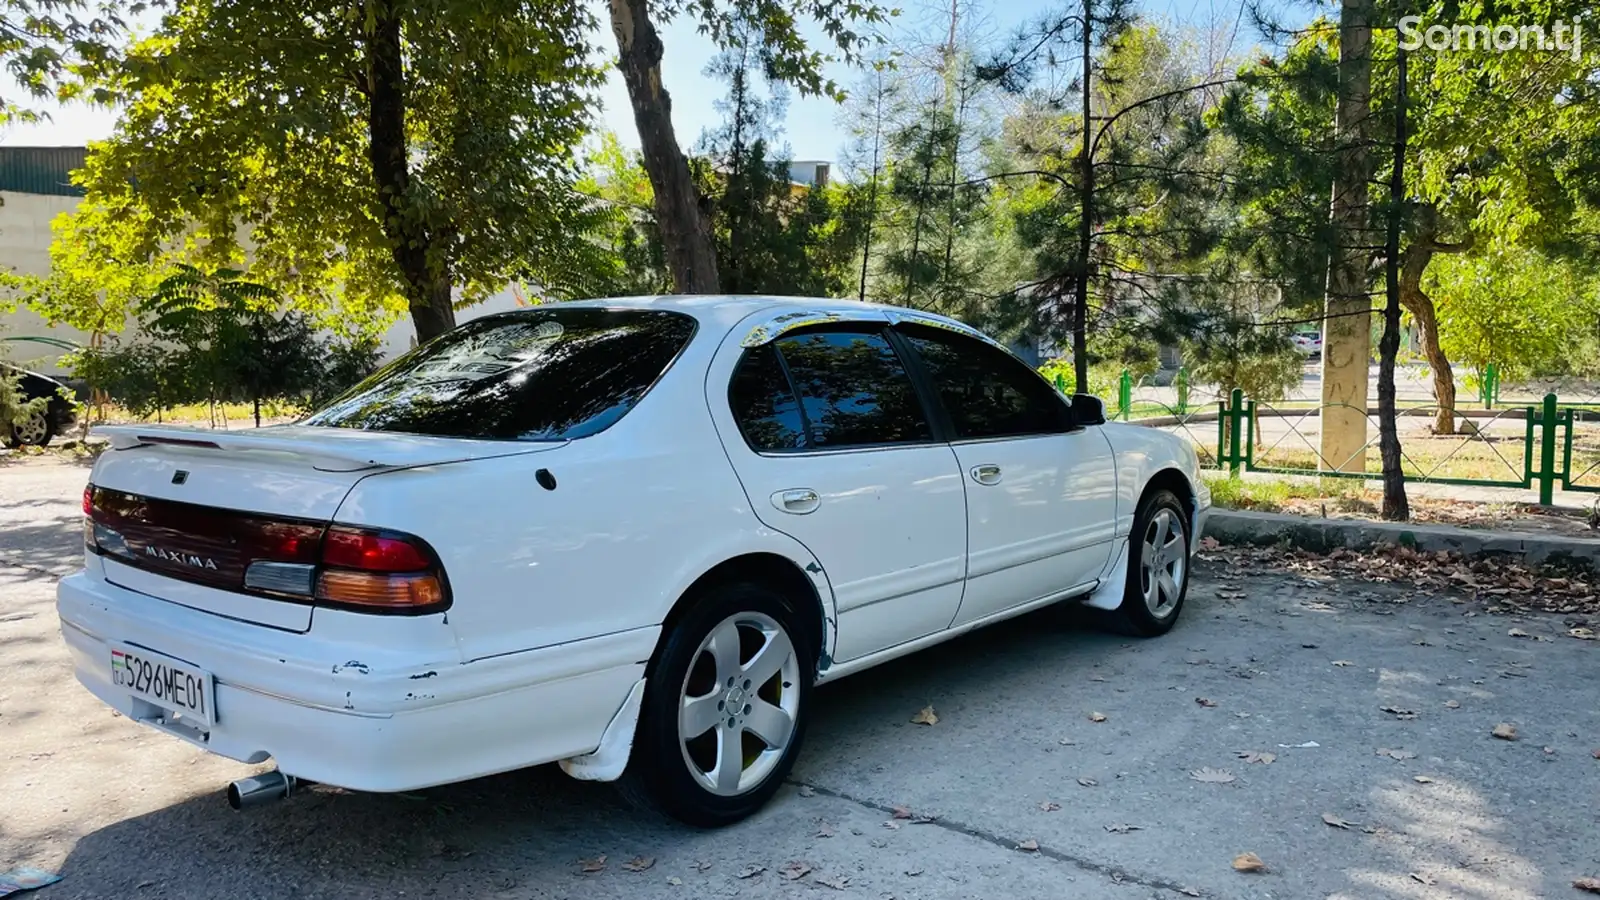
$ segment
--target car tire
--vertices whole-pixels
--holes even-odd
[[[1186,597],[1190,574],[1191,526],[1184,504],[1169,490],[1162,489],[1148,493],[1137,511],[1129,541],[1129,563],[1123,600],[1115,613],[1116,624],[1126,633],[1144,637],[1158,636],[1170,630],[1178,619]]]
[[[714,828],[734,824],[759,810],[781,786],[799,754],[809,711],[816,656],[795,606],[783,594],[756,583],[738,582],[710,588],[671,626],[650,669],[629,762],[618,786],[630,801],[693,827]]]
[[[48,414],[42,411],[36,413],[26,421],[12,426],[8,432],[6,442],[8,446],[15,447],[27,445],[47,446],[53,435],[53,424]]]

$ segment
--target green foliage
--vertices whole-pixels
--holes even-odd
[[[62,324],[92,336],[120,333],[137,302],[150,295],[164,275],[163,267],[135,261],[147,255],[138,248],[137,230],[126,221],[108,215],[104,206],[86,202],[74,210],[57,216],[53,223],[49,273],[45,276],[0,272],[0,292],[27,305],[49,324]]]
[[[124,345],[115,339],[76,354],[70,362],[75,374],[137,416],[144,418],[180,404],[202,401],[212,408],[229,401],[250,402],[259,425],[262,405],[282,401],[316,404],[341,392],[376,369],[377,349],[371,338],[341,339],[319,337],[303,314],[284,307],[281,298],[269,288],[246,280],[238,270],[205,271],[181,265],[138,310],[146,339]]]
[[[588,237],[601,248],[593,276],[594,296],[621,296],[665,293],[672,289],[659,229],[655,222],[653,190],[639,153],[623,147],[614,132],[601,133],[597,148],[588,154],[577,189],[595,199],[599,219]]]
[[[3,352],[4,345],[0,343],[0,438],[9,436],[12,426],[45,412],[49,398],[38,398],[28,399],[23,391],[21,383],[23,373],[9,364]]]
[[[163,410],[190,400],[193,392],[189,383],[184,358],[169,349],[145,342],[123,346],[117,338],[110,338],[100,347],[83,349],[62,361],[73,374],[138,418],[160,417]]]
[[[65,81],[72,70],[106,65],[117,57],[125,24],[124,15],[136,15],[148,6],[145,2],[124,3],[107,0],[0,0],[0,62],[12,81],[28,98],[20,103],[16,98],[0,98],[0,125],[13,121],[38,121],[42,115],[29,103],[51,99],[55,96],[71,97],[81,95],[81,88]]]
[[[589,53],[594,19],[582,4],[447,1],[421,4],[320,5],[293,13],[269,0],[174,0],[156,35],[129,48],[126,60],[90,81],[125,102],[115,135],[94,147],[79,179],[108,221],[131,228],[135,262],[162,254],[208,270],[240,264],[248,240],[251,276],[323,320],[387,318],[402,309],[441,301],[475,302],[521,278],[558,297],[588,291],[596,245],[579,237],[594,224],[569,157],[585,131],[600,74]],[[393,84],[375,73],[390,60],[400,69]]]
[[[1596,329],[1600,319],[1600,298],[1593,275],[1569,262],[1511,246],[1497,245],[1480,254],[1442,258],[1430,268],[1430,286],[1438,301],[1442,346],[1451,357],[1469,365],[1480,380],[1487,366],[1494,364],[1503,379],[1566,374],[1591,374],[1600,364]]]

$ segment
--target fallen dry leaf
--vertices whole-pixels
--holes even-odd
[[[1330,813],[1323,813],[1321,817],[1326,824],[1339,829],[1348,830],[1353,827],[1359,827],[1359,823],[1354,823],[1344,820],[1340,816]]]
[[[1569,636],[1581,640],[1596,640],[1599,635],[1591,629],[1583,627],[1573,627],[1567,632]]]
[[[1572,886],[1577,889],[1593,893],[1600,893],[1600,878],[1592,877],[1582,877],[1572,881]]]
[[[1269,752],[1253,751],[1238,751],[1237,756],[1249,763],[1271,764],[1276,758],[1275,754]]]
[[[1091,722],[1101,723],[1107,721],[1107,717],[1103,714],[1099,712],[1092,712],[1088,717]]]
[[[1073,739],[1063,738],[1058,741],[1058,745],[1065,746],[1074,746],[1076,743]]]
[[[1501,723],[1494,726],[1491,732],[1492,736],[1502,740],[1513,741],[1518,739],[1518,735],[1515,727],[1508,723]]]
[[[836,833],[833,825],[825,821],[819,821],[818,830],[815,837],[822,838],[832,838]]]
[[[1527,632],[1519,628],[1512,628],[1507,631],[1508,636],[1520,638],[1524,638],[1529,636]]]
[[[1331,665],[1338,667],[1348,667],[1354,665],[1353,662],[1346,660],[1334,660]]]
[[[1396,749],[1380,748],[1375,753],[1380,756],[1386,756],[1397,761],[1403,761],[1416,758],[1417,754],[1411,751],[1400,749]]]
[[[1261,872],[1266,870],[1266,865],[1259,856],[1252,852],[1248,852],[1238,855],[1232,862],[1232,866],[1236,871],[1245,872]]]
[[[1060,804],[1052,801],[1046,801],[1039,804],[1039,808],[1044,811],[1049,812],[1057,811],[1061,809]]]
[[[1425,885],[1432,885],[1437,884],[1435,880],[1429,876],[1423,875],[1416,873],[1409,873],[1409,876],[1416,881]]]
[[[1436,779],[1423,775],[1418,775],[1413,777],[1414,781],[1421,784],[1427,784],[1434,783]]]
[[[1393,706],[1384,706],[1379,709],[1394,716],[1398,719],[1404,720],[1415,719],[1418,715],[1416,711]]]
[[[844,875],[838,875],[834,876],[821,876],[814,880],[817,883],[835,890],[842,891],[846,889],[850,881],[850,876]]]
[[[1082,787],[1091,787],[1095,786],[1099,783],[1093,779],[1081,777],[1076,780]]]
[[[930,705],[925,707],[911,718],[910,723],[931,726],[937,724],[939,719],[932,706]]]
[[[1204,767],[1190,772],[1190,777],[1194,780],[1203,783],[1222,784],[1231,783],[1236,780],[1235,776],[1226,771],[1209,767]]]
[[[1017,843],[1017,849],[1029,852],[1037,851],[1039,847],[1038,841],[1034,839],[1027,839]]]
[[[1195,702],[1200,706],[1209,708],[1217,706],[1217,702],[1211,699],[1203,697],[1196,697]]]
[[[623,864],[623,868],[633,872],[642,872],[654,867],[656,860],[652,857],[644,857],[636,857],[628,862]]]
[[[883,822],[883,827],[890,830],[899,830],[901,826],[900,823],[891,820]]]
[[[815,789],[808,785],[802,785],[798,791],[799,796],[807,798],[815,796]]]
[[[903,806],[894,806],[891,810],[893,819],[911,819],[913,815],[912,811],[908,808]]]
[[[1200,545],[1201,549],[1207,551],[1215,551],[1221,546],[1216,538],[1209,536],[1201,538]]]
[[[766,870],[765,866],[752,864],[747,866],[738,873],[736,877],[740,879],[749,879],[758,876]]]
[[[710,870],[712,867],[712,862],[701,860],[694,863],[695,870],[699,872],[704,872]]]
[[[1451,709],[1458,709],[1461,705],[1459,701],[1454,700],[1450,700],[1445,702],[1444,707]]]
[[[675,876],[669,876],[666,883],[672,886],[681,886],[683,883],[682,879]]]
[[[1201,892],[1196,889],[1189,887],[1178,887],[1176,891],[1185,896],[1198,898],[1202,896]]]
[[[779,873],[783,878],[793,881],[801,879],[807,874],[811,872],[813,867],[808,863],[800,861],[790,861],[780,868]]]
[[[601,871],[606,867],[607,856],[603,854],[593,858],[582,859],[578,860],[582,871],[587,874],[597,873]]]
[[[1600,759],[1600,748],[1596,748],[1598,749],[1593,750],[1591,755],[1596,759]]]
[[[1129,824],[1116,824],[1104,826],[1104,830],[1110,833],[1117,834],[1125,834],[1139,830],[1143,830],[1141,826]]]

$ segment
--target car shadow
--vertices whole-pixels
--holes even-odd
[[[58,515],[32,518],[24,524],[8,524],[0,538],[0,565],[8,565],[61,577],[83,565],[82,516],[76,513],[68,515]],[[9,508],[27,504],[21,503],[3,504]]]

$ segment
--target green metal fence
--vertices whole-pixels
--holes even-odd
[[[1538,490],[1540,503],[1551,504],[1556,490],[1600,494],[1600,404],[1579,390],[1577,400],[1563,403],[1553,390],[1537,402],[1506,405],[1501,401],[1499,375],[1491,366],[1477,387],[1482,410],[1470,411],[1459,405],[1446,420],[1459,433],[1438,433],[1429,424],[1440,415],[1439,407],[1410,405],[1399,410],[1403,469],[1407,482]],[[1244,397],[1238,389],[1220,397],[1197,390],[1187,369],[1178,369],[1166,394],[1148,379],[1136,380],[1125,370],[1115,384],[1115,404],[1108,403],[1107,418],[1169,430],[1192,441],[1204,467],[1237,475],[1246,472],[1368,480],[1381,478],[1376,417],[1363,409],[1370,440],[1346,461],[1325,460],[1309,423],[1319,428],[1326,412],[1340,405],[1278,406]],[[1067,379],[1057,376],[1057,389],[1068,392]],[[1351,465],[1358,456],[1363,460],[1358,471]]]

